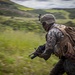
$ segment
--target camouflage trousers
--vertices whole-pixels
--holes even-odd
[[[51,71],[50,74],[51,75],[63,75],[63,74],[65,71],[63,66],[62,65],[64,62],[64,60],[60,59],[58,62]]]
[[[60,59],[53,69],[51,71],[49,75],[62,75],[66,72],[67,75],[75,75],[75,62],[71,61],[72,60],[66,59],[64,60]]]
[[[68,74],[66,75],[75,75],[75,61],[74,61],[67,59],[66,59],[63,65],[66,73]]]

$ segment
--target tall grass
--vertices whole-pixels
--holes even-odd
[[[11,19],[11,17],[4,17],[4,16],[0,16],[1,17],[1,20],[0,20],[0,75],[48,75],[53,66],[56,64],[57,61],[59,60],[53,54],[52,57],[48,61],[45,61],[44,59],[41,59],[42,58],[36,57],[34,60],[32,60],[28,57],[29,54],[36,50],[33,49],[38,47],[38,46],[41,45],[45,43],[45,34],[43,32],[40,32],[40,33],[38,32],[39,30],[44,31],[40,29],[40,25],[38,25],[39,23],[36,25],[36,23],[34,22],[34,18],[32,22],[30,19],[22,18],[20,17],[18,18],[18,17],[15,17],[15,18]],[[26,29],[26,25],[29,27],[31,27],[36,30],[34,30],[30,32],[29,30],[27,31],[26,30],[21,30],[21,31],[20,30],[13,30],[13,27],[12,27],[13,25],[16,25],[17,26],[17,25],[21,25],[22,26],[22,22],[20,23],[20,21],[23,21],[24,24]],[[31,23],[29,24],[29,26],[28,26],[28,23],[25,25],[26,22],[24,22],[25,19],[28,22],[29,19],[29,23],[31,21]],[[9,20],[10,18],[11,22],[7,23],[7,26],[6,24],[5,21]],[[62,20],[59,21],[59,20],[57,20],[58,22],[62,22]],[[14,24],[13,23],[12,21],[15,21]],[[12,26],[9,26],[9,25],[12,25]],[[65,22],[65,20],[63,22]],[[33,24],[31,25],[31,23]],[[36,29],[35,28],[36,27]],[[35,20],[36,21],[36,20]],[[13,25],[12,25],[13,24]],[[35,27],[34,27],[35,26]],[[34,27],[34,28],[33,27]],[[35,32],[34,32],[35,31]]]
[[[53,58],[52,56],[50,60],[46,61],[42,60],[44,59],[38,58],[38,57],[33,60],[31,60],[28,56],[30,53],[34,51],[34,48],[39,46],[40,45],[45,43],[45,40],[44,35],[40,35],[36,34],[33,32],[27,32],[19,31],[7,30],[5,31],[0,33],[0,75],[48,75],[49,73],[49,71],[52,67],[57,61],[57,57],[55,60],[54,57],[55,59],[54,55]]]

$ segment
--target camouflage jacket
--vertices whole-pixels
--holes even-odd
[[[51,28],[47,34],[47,36],[46,36],[46,44],[45,44],[45,50],[44,53],[48,54],[49,53],[50,55],[53,53],[57,56],[61,58],[63,56],[67,57],[67,58],[70,58],[70,59],[75,59],[75,52],[74,52],[72,44],[68,36],[67,35],[64,35],[63,31],[61,29],[64,29],[67,26],[55,24]],[[51,53],[49,53],[51,51]],[[67,48],[66,48],[67,47]],[[52,50],[52,51],[51,50]]]
[[[52,50],[50,54],[54,53],[55,54],[56,54],[58,50],[57,47],[57,43],[60,39],[64,37],[63,33],[57,28],[55,27],[60,25],[56,24],[53,24],[55,25],[52,25],[51,29],[49,30],[46,36],[46,41],[44,54],[45,52],[46,54],[51,50]]]

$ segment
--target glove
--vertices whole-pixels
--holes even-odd
[[[43,54],[39,55],[39,57],[45,59],[43,60],[48,60],[49,59],[51,55],[50,55]]]
[[[43,60],[48,60],[50,57],[53,51],[54,50],[47,50],[46,52],[46,50],[40,55],[39,56],[39,57],[45,59]]]

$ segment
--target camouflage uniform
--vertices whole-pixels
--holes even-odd
[[[47,54],[48,54],[51,55],[49,57],[52,55],[50,54],[55,54],[57,52],[58,48],[56,47],[57,43],[60,39],[64,37],[63,33],[59,30],[60,29],[54,28],[59,24],[54,24],[51,28],[47,34],[47,39],[46,37],[47,41],[46,39],[45,49],[44,53]],[[55,66],[51,72],[50,75],[63,75],[65,71],[67,74],[68,75],[75,75],[75,62],[71,60],[68,58],[66,59],[61,57],[59,61]],[[52,51],[51,52],[51,50],[52,50]],[[50,52],[51,53],[49,53],[49,52]]]
[[[56,52],[57,48],[56,50],[56,45],[59,40],[65,36],[63,34],[59,29],[55,28],[58,24],[56,24],[52,25],[52,26],[48,33],[47,34],[46,40],[47,38],[45,46],[45,51],[49,50],[50,49],[55,50],[52,52]]]
[[[58,25],[56,24],[55,24],[53,25],[52,26],[48,33],[47,32],[46,41],[47,41],[45,45],[45,49],[44,53],[49,55],[50,58],[51,54],[54,54],[57,50],[56,46],[58,41],[59,40],[64,37],[63,33],[58,29],[54,27]],[[64,61],[65,60],[61,59],[59,61],[55,66],[50,73],[50,75],[61,75],[65,72],[64,69],[63,65]]]

